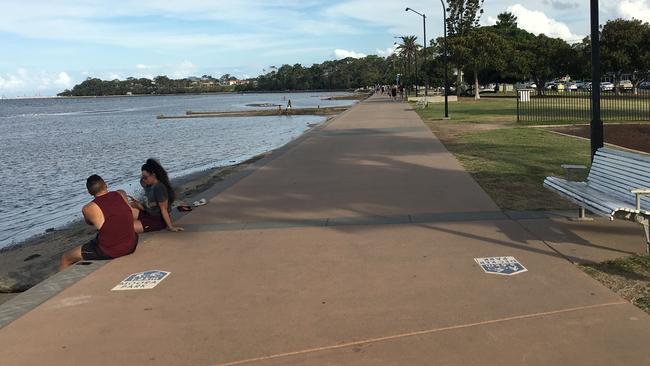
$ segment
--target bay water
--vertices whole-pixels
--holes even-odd
[[[329,96],[345,93],[261,93],[257,94],[225,94],[84,98],[13,99],[0,100],[0,249],[17,244],[33,236],[81,218],[80,208],[92,198],[85,190],[85,179],[92,174],[98,174],[104,178],[112,189],[122,189],[135,196],[141,189],[139,185],[140,167],[150,157],[158,159],[173,178],[221,166],[236,164],[262,153],[282,146],[304,133],[312,124],[326,121],[324,116],[270,116],[157,120],[156,115],[181,115],[188,111],[237,111],[261,108],[248,105],[266,103],[284,106],[290,98],[294,108],[343,106],[353,104],[350,100],[324,100]]]

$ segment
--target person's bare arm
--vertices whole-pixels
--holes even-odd
[[[171,221],[171,219],[167,210],[168,208],[168,202],[169,201],[165,200],[163,201],[158,203],[163,219],[165,222],[169,231],[177,232],[178,231],[183,231],[185,230],[181,227],[174,227]]]
[[[96,204],[91,202],[87,204],[82,208],[82,212],[85,222],[90,225],[94,226],[98,230],[103,226],[104,220],[101,210]]]

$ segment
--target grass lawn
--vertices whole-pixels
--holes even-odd
[[[519,127],[516,121],[516,100],[509,98],[483,98],[479,101],[462,98],[460,102],[449,104],[451,120],[447,121],[439,120],[444,114],[444,104],[430,104],[429,108],[417,110],[419,114],[453,154],[458,158],[465,168],[478,182],[502,209],[527,210],[541,210],[570,209],[575,207],[555,194],[543,188],[542,183],[546,176],[564,174],[560,165],[566,163],[588,165],[590,148],[587,141],[549,133],[538,129]]]
[[[560,164],[566,163],[590,165],[590,147],[588,141],[550,133],[542,129],[522,126],[516,123],[516,100],[500,98],[484,98],[477,102],[464,99],[456,103],[450,103],[450,120],[441,120],[444,110],[442,104],[431,104],[427,110],[417,110],[420,116],[444,144],[459,160],[465,168],[502,209],[531,210],[571,209],[576,207],[542,187],[545,176],[563,174]],[[592,265],[579,266],[587,273],[650,314],[650,255],[635,255]]]
[[[516,99],[512,98],[483,98],[479,101],[476,101],[472,98],[461,98],[459,102],[449,102],[449,115],[453,117],[453,121],[473,123],[500,122],[505,122],[516,123]],[[444,116],[444,104],[440,103],[431,103],[427,109],[418,110],[418,112],[423,119],[442,119]]]
[[[514,127],[507,127],[477,132],[463,132],[451,141],[446,142],[447,148],[460,160],[463,165],[502,209],[523,210],[539,210],[570,209],[576,207],[545,188],[542,185],[544,178],[550,175],[565,175],[560,165],[566,163],[590,165],[589,142],[549,133],[544,130]]]
[[[590,265],[585,265],[581,266],[584,271],[601,282],[627,300],[631,302],[648,313],[650,313],[650,256],[646,255],[641,256],[637,255],[632,256]]]

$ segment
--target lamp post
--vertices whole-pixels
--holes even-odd
[[[448,80],[448,55],[447,34],[447,30],[446,23],[447,19],[446,8],[443,0],[440,0],[443,10],[443,27],[444,33],[443,31],[444,47],[444,66],[445,70],[444,75],[444,81],[445,89],[444,93],[445,109],[445,114],[444,119],[449,119],[448,104],[449,85]]]
[[[423,23],[423,30],[424,34],[423,47],[424,57],[423,64],[426,64],[426,58],[427,54],[426,47],[427,40],[426,33],[426,15],[415,10],[411,8],[407,7],[405,10],[406,12],[411,11],[418,15],[422,17]],[[428,106],[428,79],[426,71],[424,75],[425,87],[424,93],[425,95],[425,106]],[[417,74],[417,57],[416,59],[416,76]],[[416,97],[417,95],[417,85],[416,87]],[[416,83],[417,81],[417,75],[416,77]]]
[[[600,74],[599,35],[599,4],[598,0],[590,0],[591,20],[591,47],[592,79],[592,85],[591,89],[592,97],[592,116],[590,129],[591,151],[592,160],[595,155],[597,150],[604,146],[604,142],[603,123],[601,119],[600,98]]]

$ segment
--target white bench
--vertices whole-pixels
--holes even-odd
[[[607,148],[602,148],[597,151],[586,182],[571,181],[571,172],[588,168],[578,165],[561,165],[566,171],[566,178],[548,177],[544,180],[544,187],[555,192],[580,206],[580,218],[584,218],[585,208],[599,216],[609,217],[611,221],[616,218],[634,221],[644,226],[648,252],[650,253],[650,231],[649,227],[650,215],[650,155],[620,151]]]

